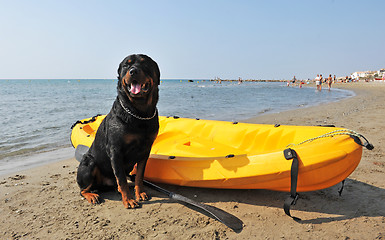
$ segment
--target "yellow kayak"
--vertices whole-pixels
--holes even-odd
[[[242,189],[266,189],[290,192],[291,182],[291,171],[292,161],[285,159],[284,150],[291,147],[297,153],[299,164],[297,190],[299,192],[318,190],[332,186],[342,181],[352,173],[360,162],[362,151],[362,144],[359,138],[364,136],[343,128],[312,126],[292,126],[238,123],[220,121],[165,117],[159,117],[160,127],[158,136],[153,145],[145,173],[145,179],[154,182],[184,186],[211,188]],[[79,121],[73,127],[71,135],[71,142],[75,148],[79,145],[91,146],[98,128],[105,115]]]

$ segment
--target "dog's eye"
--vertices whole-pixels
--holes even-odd
[[[142,89],[145,93],[146,92],[149,90],[150,86],[150,84],[148,83],[146,83],[142,85]]]
[[[130,65],[125,65],[124,67],[123,65],[122,74],[125,75],[127,73],[130,67]]]

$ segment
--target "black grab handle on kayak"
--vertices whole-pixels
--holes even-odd
[[[288,160],[292,160],[291,171],[291,187],[290,196],[286,199],[284,203],[284,207],[283,207],[286,214],[291,217],[296,221],[301,221],[301,219],[293,216],[290,213],[290,209],[291,205],[295,205],[299,197],[299,195],[297,192],[297,184],[298,178],[299,162],[298,157],[296,151],[293,149],[289,148],[284,150],[284,155],[287,161]]]
[[[369,142],[363,135],[359,134],[359,137],[354,135],[351,135],[352,139],[353,138],[356,143],[368,149],[368,150],[372,150],[374,149],[374,145]],[[363,144],[362,142],[360,138],[360,137],[364,139],[365,141]]]

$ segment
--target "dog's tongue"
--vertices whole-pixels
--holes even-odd
[[[140,93],[141,89],[141,85],[140,84],[136,84],[132,83],[131,86],[131,90],[130,90],[132,94],[136,94]]]

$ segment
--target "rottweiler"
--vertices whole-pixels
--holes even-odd
[[[97,190],[101,190],[108,186],[117,188],[121,194],[123,203],[125,208],[134,208],[139,206],[139,201],[148,199],[147,194],[143,190],[143,180],[145,168],[150,152],[153,143],[158,133],[159,127],[158,111],[156,107],[159,97],[160,71],[157,63],[148,56],[141,54],[135,54],[127,57],[120,63],[118,70],[117,98],[114,102],[111,110],[101,123],[98,129],[93,143],[88,151],[83,157],[79,165],[77,176],[77,182],[81,190],[81,195],[91,203],[95,204],[100,202],[100,196],[93,191]],[[135,199],[130,192],[127,177],[137,163],[135,182]]]

